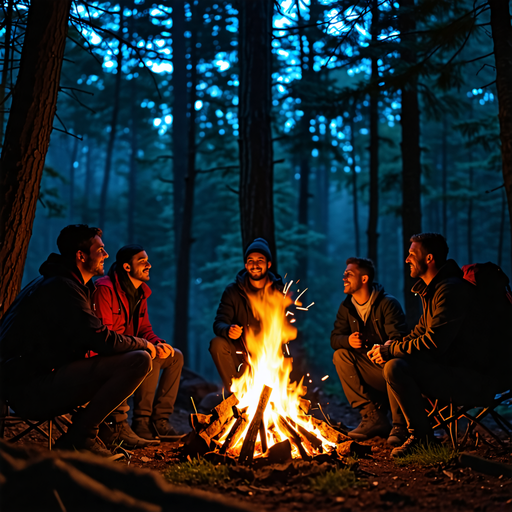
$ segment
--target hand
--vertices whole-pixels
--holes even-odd
[[[152,343],[148,342],[146,348],[150,354],[152,359],[154,359],[156,356],[156,349],[154,345]]]
[[[166,343],[160,343],[156,345],[155,344],[156,353],[156,357],[163,359],[164,359],[170,356],[174,358],[174,350],[172,346]]]
[[[353,333],[349,336],[349,343],[351,347],[355,349],[359,349],[362,348],[363,344],[361,333],[357,332]]]
[[[379,345],[374,345],[374,347],[367,352],[367,354],[371,361],[376,364],[381,365],[385,363],[385,361],[382,356],[381,353],[381,346]]]
[[[238,339],[242,334],[243,328],[235,324],[234,324],[230,326],[228,333],[229,338],[234,339]]]

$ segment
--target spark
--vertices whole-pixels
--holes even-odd
[[[296,321],[296,319],[292,319],[291,318],[290,323],[295,323]]]
[[[284,293],[285,297],[290,288],[292,283],[293,283],[293,280],[291,280],[288,284],[287,282],[283,290],[283,295]]]
[[[312,383],[312,380],[310,378],[309,383]]]
[[[297,310],[308,311],[308,309],[306,308],[297,306],[296,308]]]
[[[287,276],[287,272],[284,277],[285,280]]]
[[[285,316],[291,315],[294,316],[294,313],[290,311],[287,311]]]
[[[241,351],[236,351],[236,354],[243,354],[243,352]]]
[[[329,375],[325,375],[325,376],[321,378],[321,381],[324,381],[328,379],[329,377]]]
[[[312,302],[309,306],[308,305],[306,309],[308,309],[313,305],[316,303]]]
[[[297,285],[300,281],[300,280],[299,278],[296,283]]]
[[[309,378],[310,374],[309,373],[306,374]]]
[[[304,291],[303,290],[301,294],[300,292],[300,294],[295,300],[294,304],[297,305],[298,303],[298,301],[303,294],[309,289],[307,287]]]

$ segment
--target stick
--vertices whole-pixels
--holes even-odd
[[[265,385],[260,396],[257,408],[248,430],[240,453],[239,460],[240,463],[251,462],[254,455],[254,449],[257,435],[259,431],[260,424],[263,420],[263,416],[271,394],[272,388]]]
[[[279,416],[278,420],[279,426],[289,434],[291,442],[296,445],[303,460],[310,460],[311,458],[306,452],[305,448],[302,444],[302,439],[292,426],[288,424],[285,418]]]
[[[219,453],[222,455],[226,453],[228,449],[236,445],[246,426],[247,426],[248,420],[247,415],[241,414],[237,419],[231,429],[222,447],[220,448]]]
[[[261,443],[261,450],[262,454],[266,453],[268,449],[266,433],[265,425],[263,419],[260,424],[259,430],[259,434]]]

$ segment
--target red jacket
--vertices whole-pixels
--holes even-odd
[[[129,304],[125,293],[121,287],[116,273],[114,271],[115,283],[115,288],[110,276],[105,276],[99,279],[95,283],[96,288],[93,297],[93,308],[95,313],[107,328],[121,334],[125,334],[129,328],[128,318]],[[144,283],[142,283],[142,295],[140,305],[138,309],[138,324],[136,331],[133,335],[145,339],[153,344],[164,343],[164,340],[160,338],[154,333],[148,317],[147,299],[151,294],[150,288]]]

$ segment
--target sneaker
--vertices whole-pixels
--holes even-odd
[[[61,436],[54,444],[54,449],[68,451],[86,451],[102,457],[111,458],[112,454],[101,440],[97,436],[93,438],[93,437],[80,436],[71,430]]]
[[[430,435],[424,436],[419,437],[419,436],[410,435],[408,439],[400,446],[395,448],[391,452],[391,456],[394,458],[404,457],[413,453],[420,447],[426,447],[439,444],[435,438],[431,433]]]
[[[151,423],[150,417],[144,417],[140,416],[138,417],[134,417],[132,421],[132,429],[135,433],[135,434],[144,439],[153,440],[159,440],[155,433]]]
[[[378,409],[374,408],[362,413],[362,420],[358,427],[347,433],[349,437],[357,441],[363,441],[377,436],[381,437],[385,437],[389,434],[391,427],[386,415]]]
[[[387,444],[396,447],[400,446],[405,443],[408,438],[410,434],[406,428],[402,426],[393,426],[387,440]]]
[[[99,438],[108,446],[120,445],[128,449],[143,448],[145,447],[158,445],[160,441],[156,439],[150,440],[142,438],[135,434],[126,420],[116,423],[110,423],[104,422],[100,425]]]
[[[162,418],[157,420],[153,420],[153,428],[157,436],[163,441],[173,441],[182,438],[186,434],[179,434],[170,423],[168,419]]]

